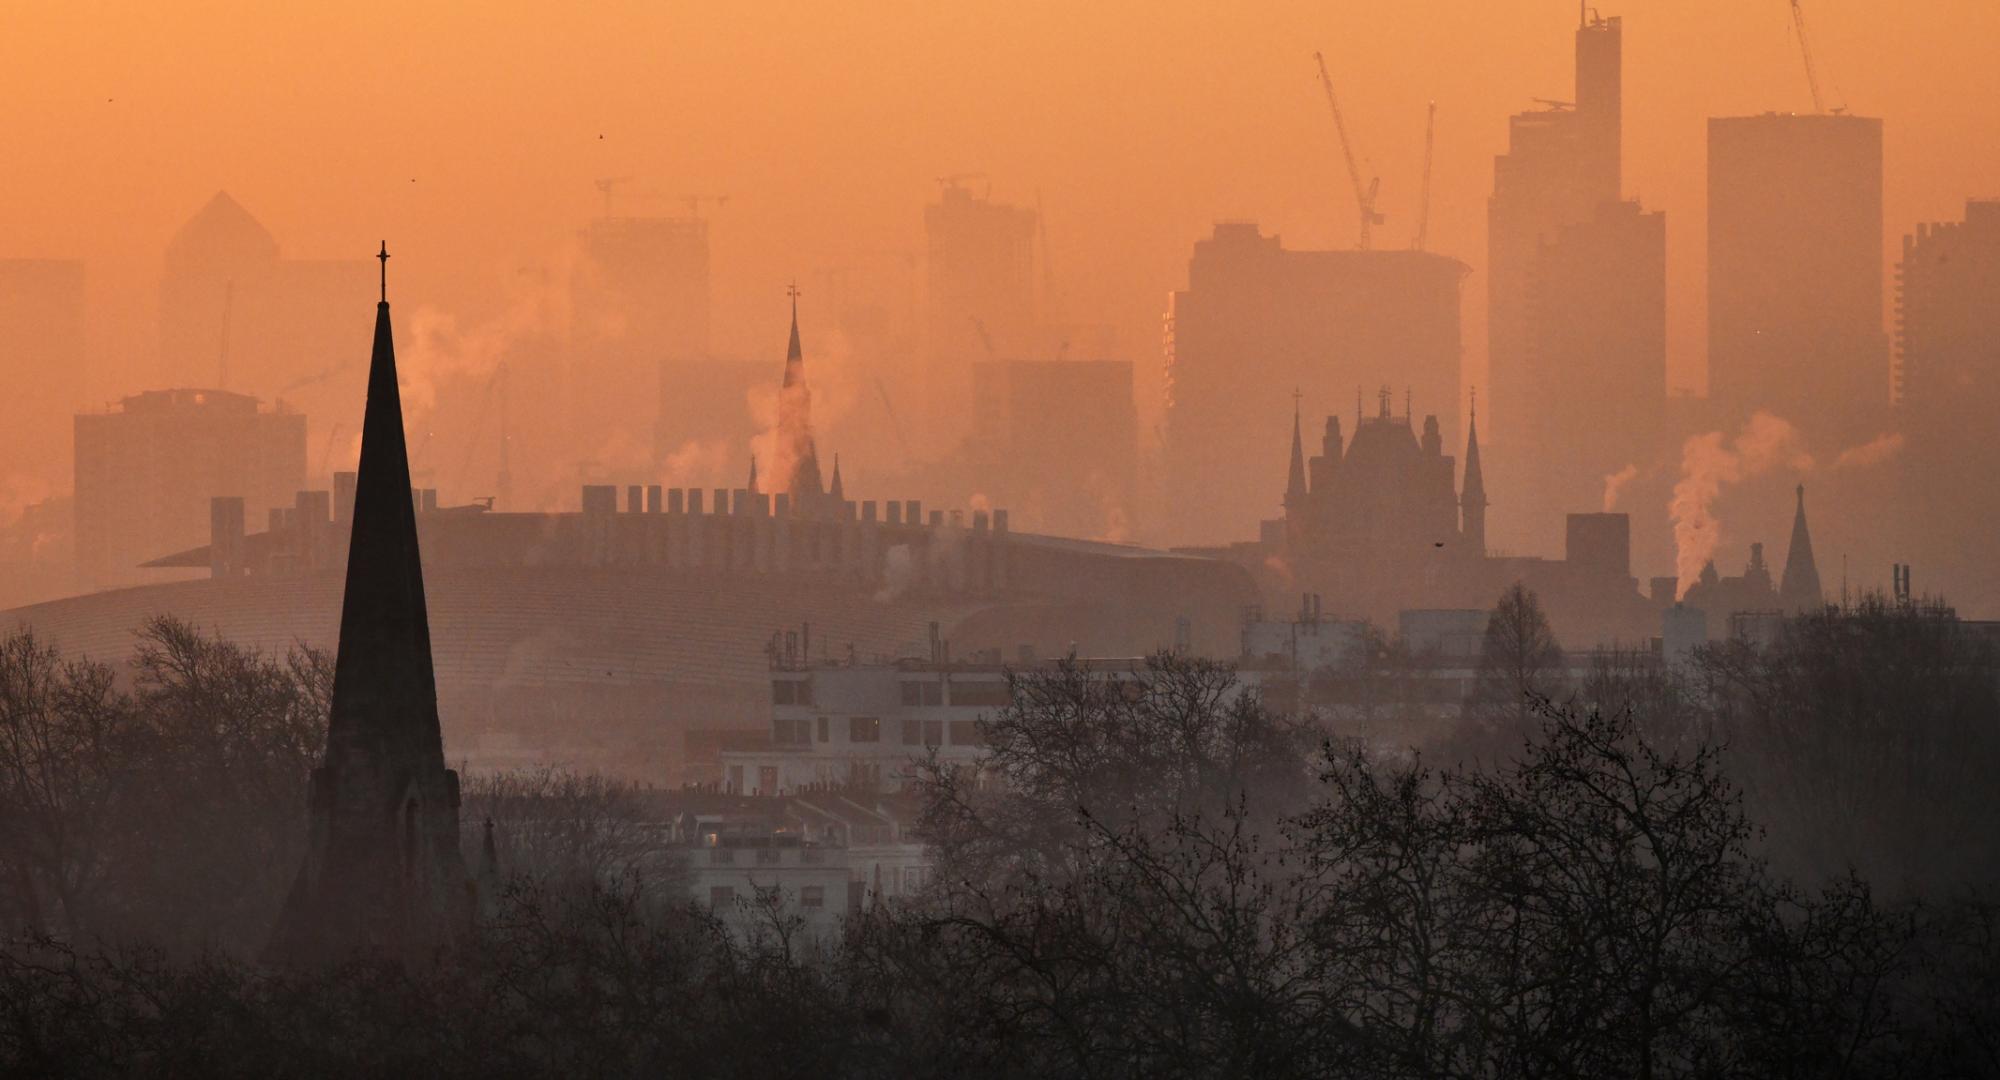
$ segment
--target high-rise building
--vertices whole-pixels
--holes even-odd
[[[969,451],[970,483],[996,505],[1008,506],[1021,530],[1057,535],[1129,539],[1136,477],[1137,428],[1131,363],[1111,360],[1027,361],[986,361],[973,365],[976,405]]]
[[[1817,445],[1840,445],[1877,433],[1890,401],[1890,366],[1883,326],[1883,193],[1882,121],[1839,114],[1798,115],[1769,113],[1708,121],[1708,243],[1709,395],[1721,414],[1734,420],[1762,408],[1793,422]]]
[[[160,385],[206,387],[284,401],[328,424],[352,421],[352,397],[364,374],[352,351],[353,329],[340,313],[366,298],[375,275],[363,260],[306,260],[285,258],[271,233],[226,192],[219,192],[178,230],[166,248],[160,291]]]
[[[1965,610],[1991,611],[2000,607],[2000,588],[1987,557],[1991,538],[2000,532],[2000,492],[1992,482],[2000,460],[1990,433],[1994,416],[2000,413],[2000,200],[1970,200],[1962,222],[1925,224],[1905,238],[1897,275],[1897,377],[1899,433],[1905,442],[1894,499],[1902,512],[1890,516],[1898,526],[1897,555],[1912,562],[1924,592],[1941,592]]]
[[[1905,236],[1897,276],[1897,349],[1896,380],[1897,400],[1912,425],[1959,425],[1966,429],[1983,429],[2000,410],[2000,200],[1968,200],[1964,222],[1922,224],[1914,235]]]
[[[1038,339],[1034,250],[1037,216],[1033,210],[996,202],[955,182],[947,182],[937,203],[926,207],[928,332],[925,401],[916,427],[932,449],[945,449],[970,417],[972,403],[972,367],[975,362],[1032,358]]]
[[[1456,446],[1461,354],[1461,283],[1469,268],[1443,255],[1413,251],[1292,251],[1248,222],[1216,225],[1212,236],[1196,242],[1186,288],[1171,295],[1164,486],[1169,510],[1166,533],[1176,541],[1217,543],[1272,513],[1271,491],[1258,480],[1268,472],[1268,452],[1258,437],[1299,393],[1308,402],[1340,404],[1385,386],[1414,399],[1416,409],[1445,418],[1442,437]]]
[[[210,500],[215,497],[241,497],[252,522],[274,509],[292,506],[296,492],[306,487],[306,419],[299,413],[263,406],[252,396],[209,389],[156,390],[125,398],[113,411],[74,416],[76,547],[80,585],[97,589],[150,579],[137,568],[143,562],[204,543],[210,535]]]
[[[0,370],[6,371],[8,404],[0,413],[6,420],[0,439],[0,500],[32,501],[68,488],[70,465],[68,452],[68,418],[84,404],[84,271],[81,262],[43,259],[0,259]],[[10,507],[0,503],[0,526],[4,526]]]
[[[1529,551],[1553,548],[1557,513],[1591,509],[1601,500],[1607,478],[1629,467],[1648,466],[1660,456],[1666,403],[1665,214],[1644,212],[1636,201],[1601,202],[1591,219],[1562,226],[1541,249],[1534,269],[1529,309],[1529,361],[1519,373],[1530,413],[1513,431],[1509,459],[1521,465],[1510,477],[1508,502],[1529,512],[1512,516],[1511,544]]]
[[[704,217],[607,216],[591,222],[580,234],[580,248],[571,283],[571,336],[567,393],[571,433],[578,454],[596,458],[614,454],[612,447],[641,448],[624,451],[663,460],[704,417],[676,389],[679,374],[710,363],[710,266],[709,223]]]
[[[1537,262],[1543,244],[1553,241],[1563,227],[1590,221],[1601,204],[1620,199],[1622,116],[1622,21],[1615,18],[1586,18],[1575,32],[1575,101],[1545,103],[1545,107],[1510,117],[1508,151],[1495,157],[1493,192],[1489,199],[1488,268],[1489,431],[1495,447],[1510,447],[1519,431],[1543,411],[1529,380],[1533,331],[1530,315]]]

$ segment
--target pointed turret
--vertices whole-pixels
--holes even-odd
[[[378,306],[352,515],[352,530],[325,755],[310,779],[308,851],[271,942],[274,959],[305,963],[338,960],[358,952],[411,957],[447,940],[470,922],[472,895],[458,841],[458,776],[445,767],[417,532],[386,289],[387,245],[383,247],[383,300]]]
[[[1460,503],[1461,515],[1461,533],[1471,551],[1482,556],[1485,552],[1484,512],[1488,505],[1483,482],[1483,475],[1476,429],[1476,389],[1473,393],[1469,417],[1467,443]]]
[[[1298,404],[1295,394],[1295,408],[1287,487],[1284,498],[1284,506],[1289,514],[1302,508],[1308,493],[1307,478]]]
[[[797,311],[798,290],[795,286],[790,289],[792,304],[790,332],[779,406],[778,430],[780,467],[788,456],[791,462],[790,474],[786,481],[793,505],[809,513],[825,493],[811,427],[811,396],[804,369]]]
[[[1803,484],[1796,488],[1797,502],[1789,548],[1779,590],[1779,600],[1786,610],[1795,613],[1815,611],[1824,604],[1824,593],[1817,569],[1803,501]]]
[[[844,501],[844,489],[838,453],[835,453],[834,463],[828,490],[828,497],[837,504]]]
[[[749,474],[746,488],[747,492],[753,495],[760,493],[757,460],[754,452],[750,458]]]

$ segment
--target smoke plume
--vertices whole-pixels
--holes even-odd
[[[1605,477],[1602,507],[1604,512],[1609,513],[1615,510],[1619,496],[1623,488],[1638,475],[1638,469],[1636,465],[1629,464],[1622,469]]]
[[[1812,458],[1805,450],[1799,432],[1790,422],[1762,410],[1753,415],[1732,441],[1719,431],[1688,437],[1683,447],[1681,477],[1675,486],[1668,510],[1674,524],[1678,597],[1684,596],[1715,553],[1721,541],[1721,526],[1712,509],[1723,489],[1781,466],[1805,472],[1813,466]]]
[[[1836,457],[1833,465],[1835,469],[1871,466],[1884,463],[1898,456],[1904,447],[1905,439],[1901,433],[1887,433],[1868,442],[1845,450]]]

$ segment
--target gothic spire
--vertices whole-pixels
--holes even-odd
[[[1803,484],[1796,488],[1797,501],[1790,543],[1779,591],[1780,602],[1789,611],[1796,613],[1817,610],[1824,602],[1824,592],[1817,569],[1803,502]]]
[[[760,493],[756,455],[752,453],[750,457],[750,465],[746,491],[753,495]]]
[[[421,758],[426,766],[444,767],[427,612],[399,390],[389,304],[384,298],[378,304],[363,423],[327,750],[329,764],[362,758]],[[386,297],[386,244],[377,258],[383,262],[383,293]]]
[[[1300,508],[1308,492],[1305,461],[1301,432],[1299,404],[1300,394],[1295,390],[1295,407],[1287,487],[1283,503],[1288,510]]]
[[[844,490],[838,453],[836,452],[831,476],[828,488],[828,494],[831,499],[838,501],[844,501]]]
[[[812,433],[810,389],[805,376],[797,313],[798,290],[795,284],[788,289],[792,308],[789,340],[780,398],[778,434],[781,441],[779,460],[781,470],[786,457],[792,461],[786,487],[795,505],[806,506],[825,494]]]
[[[1484,512],[1488,505],[1483,482],[1483,473],[1477,436],[1476,419],[1476,388],[1472,388],[1471,395],[1466,452],[1460,501],[1461,517],[1461,533],[1468,544],[1476,553],[1483,554],[1485,550]]]

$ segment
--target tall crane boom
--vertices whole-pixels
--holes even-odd
[[[1428,105],[1423,163],[1419,216],[1413,246],[1414,250],[1421,252],[1426,250],[1430,200],[1436,103],[1432,101]]]
[[[1806,75],[1815,113],[1825,112],[1820,84],[1802,7],[1801,0],[1790,0],[1790,7],[1795,31],[1801,50]]]
[[[1317,51],[1314,55],[1324,92],[1334,120],[1346,166],[1357,202],[1359,213],[1359,249],[1367,250],[1371,249],[1371,230],[1373,225],[1382,223],[1385,219],[1376,209],[1376,197],[1379,190],[1379,177],[1373,178],[1364,185],[1351,145],[1341,109],[1322,54]]]

